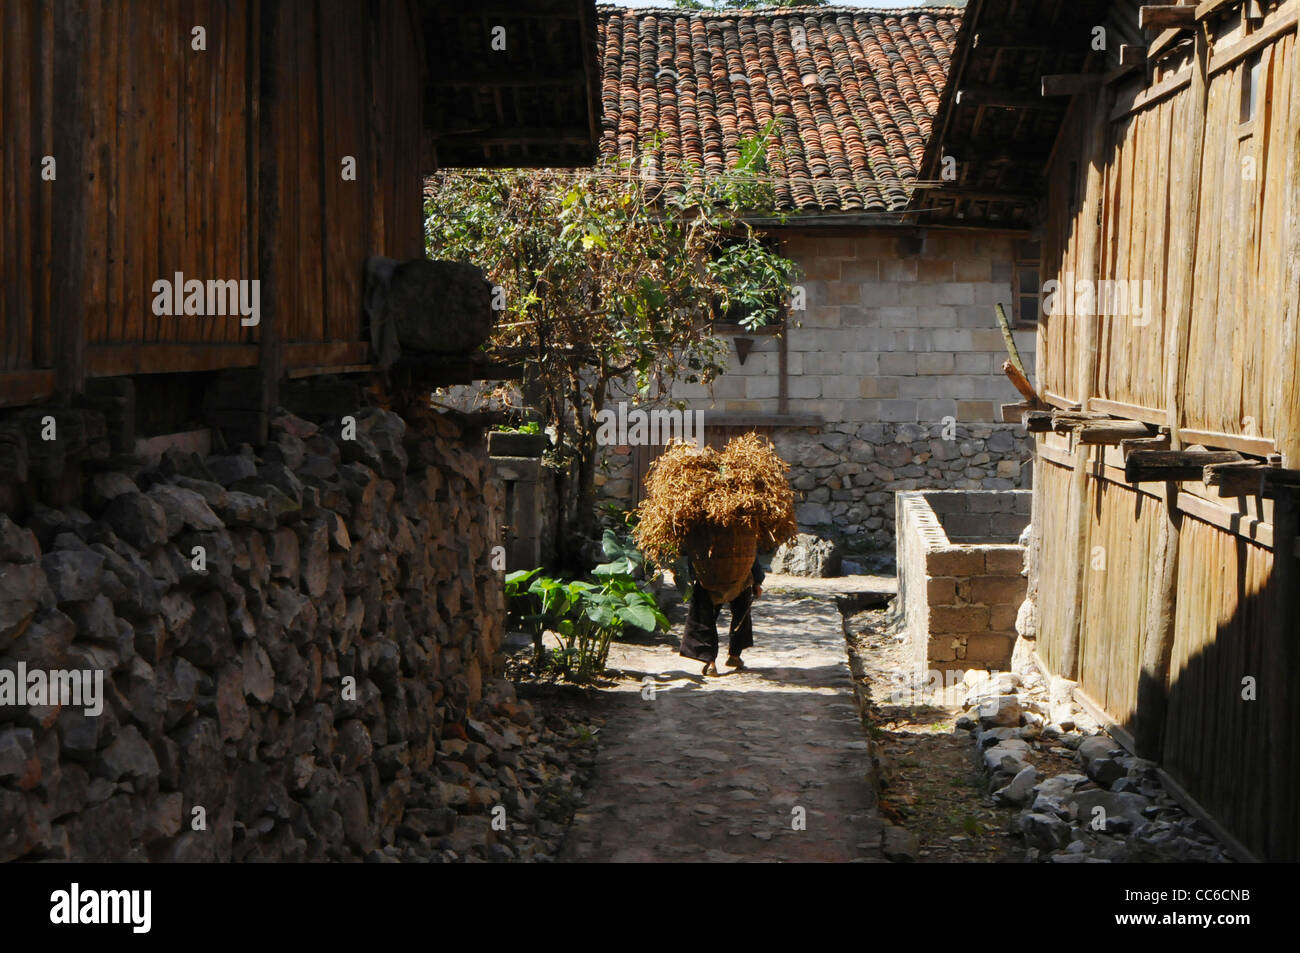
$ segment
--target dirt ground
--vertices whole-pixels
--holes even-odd
[[[892,694],[914,668],[909,649],[891,630],[888,610],[874,608],[846,618],[846,635],[854,679],[871,700],[869,730],[875,743],[882,786],[880,808],[883,817],[906,827],[918,838],[920,862],[1023,862],[1025,852],[1007,830],[1016,810],[997,806],[990,797],[985,776],[978,765],[974,740],[968,730],[955,731],[955,721],[963,712],[959,696],[952,705],[937,697],[929,704],[909,704],[931,700],[906,694],[896,704]],[[1044,777],[1078,769],[1070,758],[1048,752],[1034,752],[1029,759]]]

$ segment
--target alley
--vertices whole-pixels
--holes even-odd
[[[755,646],[746,653],[747,670],[704,679],[695,663],[677,656],[673,644],[615,644],[609,667],[621,675],[605,700],[606,724],[586,804],[577,814],[560,859],[571,861],[881,861],[885,826],[875,812],[869,755],[855,704],[839,610],[830,592],[814,594],[772,586],[755,605]],[[727,611],[720,620],[724,641]]]

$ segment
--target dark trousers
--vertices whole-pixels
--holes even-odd
[[[707,591],[697,581],[693,587],[688,616],[679,654],[685,657],[704,662],[716,661],[719,648],[719,638],[717,623],[722,606],[715,606]],[[753,588],[747,588],[730,603],[731,613],[729,643],[729,655],[738,657],[743,650],[753,645],[752,619],[750,610],[753,599]]]

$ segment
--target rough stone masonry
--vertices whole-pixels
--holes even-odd
[[[530,716],[500,676],[501,586],[489,560],[500,488],[488,479],[485,447],[465,445],[456,423],[430,412],[417,425],[382,408],[354,410],[355,439],[345,439],[340,415],[314,422],[284,412],[273,418],[268,446],[206,457],[169,450],[156,465],[94,453],[79,505],[27,505],[22,525],[0,514],[0,669],[91,670],[104,673],[104,710],[98,718],[60,705],[0,705],[0,860],[269,860],[448,859],[459,818],[502,803],[515,821],[533,814],[537,774],[521,749]]]

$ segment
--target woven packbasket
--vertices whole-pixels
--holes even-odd
[[[709,594],[715,605],[731,602],[752,583],[751,573],[757,553],[757,540],[754,532],[740,528],[722,528],[709,526],[692,531],[686,542],[686,549],[697,581]]]

